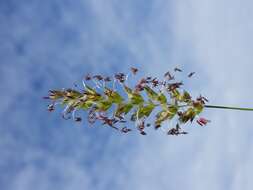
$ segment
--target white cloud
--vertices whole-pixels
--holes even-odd
[[[5,82],[3,97],[5,102],[0,115],[8,126],[0,130],[7,133],[1,139],[1,150],[5,150],[2,157],[10,164],[15,161],[23,167],[17,169],[9,189],[18,189],[77,189],[195,189],[251,189],[252,183],[249,178],[252,166],[253,153],[250,148],[252,132],[250,119],[251,113],[240,113],[232,111],[206,110],[205,115],[213,121],[205,128],[189,126],[190,135],[182,137],[168,137],[160,131],[151,132],[148,136],[131,135],[123,137],[113,133],[110,137],[105,129],[93,136],[85,130],[67,127],[72,124],[60,122],[52,131],[42,125],[52,124],[49,117],[49,122],[44,121],[46,115],[42,116],[40,106],[34,111],[23,111],[30,105],[24,97],[17,103],[12,100],[26,94],[37,96],[32,87],[34,81],[45,75],[50,86],[59,85],[70,85],[78,79],[82,65],[90,71],[107,72],[127,68],[134,62],[143,69],[146,74],[161,75],[167,70],[179,65],[188,71],[197,70],[197,75],[187,86],[194,86],[193,92],[207,95],[213,104],[249,105],[253,93],[250,87],[252,64],[252,14],[250,1],[201,1],[195,0],[170,3],[160,0],[144,7],[143,1],[136,9],[137,2],[124,3],[117,1],[93,1],[70,5],[66,4],[57,7],[64,12],[55,20],[47,19],[52,22],[49,28],[42,30],[41,24],[46,21],[46,13],[51,6],[44,4],[40,17],[34,15],[38,4],[31,4],[30,8],[20,9],[26,15],[12,16],[13,23],[21,22],[10,35],[2,51],[12,52],[2,60],[11,62],[3,66],[4,79],[13,76]],[[28,51],[20,58],[15,51],[15,43],[22,38],[28,39]],[[44,151],[42,134],[47,136],[54,144],[52,152]],[[6,116],[6,110],[11,110],[10,106],[15,108],[12,113],[15,120]],[[21,140],[15,137],[15,132],[21,134]],[[70,32],[69,37],[63,34],[66,29]],[[35,119],[29,120],[32,113]],[[24,26],[24,21],[30,23]],[[100,133],[106,133],[105,137]],[[144,14],[140,15],[139,10]],[[39,121],[40,116],[43,121]]]

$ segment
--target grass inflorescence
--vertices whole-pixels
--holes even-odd
[[[83,118],[75,115],[76,111],[81,110],[87,111],[88,115],[87,121],[91,124],[100,121],[102,125],[106,125],[114,129],[123,133],[127,133],[135,129],[142,135],[146,135],[146,127],[154,126],[155,129],[162,128],[162,124],[167,121],[176,120],[176,126],[165,131],[169,135],[175,135],[188,134],[180,128],[184,124],[195,121],[198,125],[202,126],[206,125],[210,121],[199,116],[205,107],[208,100],[201,95],[194,100],[188,91],[182,89],[183,81],[177,81],[175,76],[177,72],[182,72],[180,68],[176,68],[171,72],[166,72],[161,80],[155,77],[148,76],[140,78],[131,88],[128,84],[129,77],[136,77],[139,71],[137,68],[131,68],[128,74],[122,73],[116,73],[111,77],[99,75],[93,75],[89,74],[84,77],[82,82],[83,86],[83,90],[77,90],[73,88],[56,90],[49,90],[48,96],[43,98],[51,100],[47,110],[51,112],[55,110],[55,106],[59,104],[64,106],[62,117],[65,119],[72,119],[77,122],[81,122]],[[135,127],[126,127],[126,124],[129,120],[135,123]],[[192,72],[186,76],[190,78],[196,73]]]

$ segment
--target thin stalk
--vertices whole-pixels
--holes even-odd
[[[249,108],[235,107],[225,106],[211,105],[204,105],[204,107],[209,108],[225,109],[236,110],[249,111],[253,111],[253,108]]]

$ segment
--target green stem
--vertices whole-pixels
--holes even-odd
[[[204,105],[204,107],[209,108],[225,109],[236,110],[249,111],[253,111],[253,108],[246,108],[236,107],[224,106],[210,105]]]

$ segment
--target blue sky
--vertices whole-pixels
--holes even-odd
[[[204,94],[214,104],[237,105],[253,107],[252,99],[253,91],[251,87],[253,38],[253,2],[249,0],[182,0],[172,1],[158,0],[154,1],[134,0],[125,1],[109,0],[105,1],[97,0],[54,0],[35,1],[0,0],[0,77],[1,81],[0,136],[0,188],[7,190],[15,190],[88,189],[92,190],[107,189],[190,189],[195,190],[212,189],[250,190],[253,186],[251,178],[253,156],[252,145],[252,114],[233,111],[206,110],[203,114],[213,121],[205,128],[188,126],[189,135],[175,138],[166,136],[162,131],[151,132],[147,137],[137,134],[121,135],[107,128],[89,128],[85,122],[79,124],[61,119],[59,108],[53,114],[46,112],[46,102],[40,98],[47,94],[48,89],[70,87],[75,83],[80,83],[82,78],[87,72],[107,74],[128,70],[132,65],[140,68],[145,75],[162,76],[164,72],[177,66],[183,68],[187,72],[196,71],[197,75],[185,85],[195,95]]]

